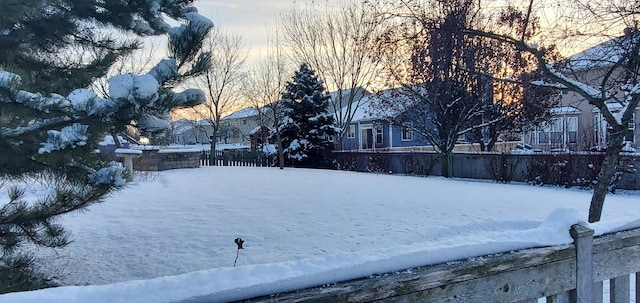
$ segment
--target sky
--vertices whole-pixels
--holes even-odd
[[[198,0],[194,4],[200,14],[213,20],[216,26],[219,26],[222,30],[232,34],[238,34],[243,37],[244,42],[249,49],[249,62],[253,58],[257,57],[266,47],[268,38],[276,28],[278,16],[284,11],[290,9],[296,5],[315,2],[310,0],[263,0],[259,1],[249,0]]]
[[[123,302],[148,303],[178,302],[196,296],[202,299],[187,302],[223,302],[345,280],[524,248],[571,243],[570,226],[579,223],[594,229],[596,235],[640,226],[639,192],[607,195],[601,223],[585,224],[591,191],[524,184],[501,184],[479,180],[405,176],[326,170],[237,167],[207,167],[140,173],[128,187],[87,211],[63,216],[60,223],[73,233],[73,241],[67,248],[56,250],[40,249],[36,251],[43,269],[54,274],[55,279],[65,285],[78,285],[28,292],[0,295],[0,303],[63,303],[72,302],[115,303]],[[43,189],[35,184],[26,191],[34,197]],[[239,237],[245,241],[243,249],[238,252],[234,239]],[[0,187],[0,206],[3,202],[7,188]]]
[[[297,5],[302,6],[310,4],[337,3],[346,3],[350,0],[263,0],[259,1],[247,0],[198,0],[194,4],[202,15],[211,19],[219,26],[230,33],[236,33],[241,35],[246,43],[250,48],[250,57],[254,58],[266,47],[267,37],[276,27],[277,20],[280,13]],[[556,18],[558,14],[567,14],[562,10],[558,10],[554,0],[547,0],[541,7],[554,7],[554,10],[544,9],[538,12],[542,23],[556,23],[548,18]],[[571,55],[591,45],[581,45],[576,49],[563,49],[563,55]],[[504,7],[503,1],[488,1],[482,3],[486,6]],[[513,5],[525,8],[529,1],[508,1]],[[564,45],[559,45],[561,49]]]

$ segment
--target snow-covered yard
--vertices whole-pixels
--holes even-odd
[[[63,287],[26,293],[0,295],[0,302],[172,302],[196,296],[213,294],[221,301],[309,286],[452,260],[531,247],[570,243],[569,226],[586,220],[590,195],[588,191],[538,187],[521,184],[500,184],[469,180],[449,180],[437,177],[425,178],[320,170],[231,167],[204,167],[140,175],[131,186],[86,212],[65,217],[62,223],[74,233],[74,242],[61,251],[39,250],[38,254],[45,260],[44,269],[54,272],[64,285],[92,285]],[[640,194],[630,194],[607,196],[602,222],[589,225],[599,234],[640,226]],[[245,240],[244,249],[239,252],[238,267],[233,267],[237,247],[233,240],[238,237]]]

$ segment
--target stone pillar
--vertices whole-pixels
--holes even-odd
[[[133,168],[132,159],[135,158],[139,157],[143,154],[141,150],[130,149],[126,149],[120,148],[115,151],[117,157],[119,157],[123,158],[123,167],[128,171],[128,175],[127,180],[129,182],[133,181]]]

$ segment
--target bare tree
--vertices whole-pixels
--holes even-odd
[[[302,63],[306,63],[315,71],[320,79],[330,91],[335,91],[330,102],[330,111],[334,116],[337,126],[343,130],[338,136],[340,142],[361,103],[362,98],[373,86],[376,82],[378,67],[378,62],[375,58],[376,51],[374,45],[375,39],[381,29],[377,20],[373,15],[369,14],[365,4],[353,2],[343,5],[318,7],[314,5],[301,9],[297,7],[283,15],[284,40],[291,52],[290,56],[296,66]]]
[[[411,127],[441,155],[442,175],[449,176],[449,157],[461,136],[480,144],[483,150],[491,150],[501,134],[519,127],[527,112],[533,117],[541,116],[533,109],[540,109],[519,101],[524,95],[518,81],[535,69],[535,65],[529,64],[526,57],[506,56],[512,53],[510,48],[502,47],[483,37],[472,37],[465,34],[465,29],[479,23],[479,6],[472,0],[436,0],[425,3],[419,1],[401,0],[372,8],[385,23],[386,31],[379,38],[380,59],[383,63],[388,86],[400,88],[384,92],[374,106],[374,110],[398,124],[411,123]],[[504,20],[492,20],[489,25],[493,27],[506,27],[510,24]],[[499,81],[505,75],[510,77],[510,81]]]
[[[600,171],[594,190],[589,211],[589,222],[600,221],[605,197],[616,172],[626,132],[640,101],[640,35],[638,29],[639,10],[636,2],[610,0],[595,2],[577,0],[579,1],[561,1],[555,3],[566,9],[549,21],[544,37],[534,37],[518,36],[502,32],[473,29],[467,31],[468,35],[488,37],[499,43],[509,45],[518,50],[518,55],[530,55],[549,81],[535,83],[539,85],[575,92],[601,113],[608,124],[609,128],[605,159]],[[588,52],[584,52],[561,61],[554,60],[547,54],[555,48],[554,43],[565,45],[591,45],[600,43]],[[531,0],[525,10],[529,12],[543,11],[547,2],[539,2]],[[519,26],[526,29],[533,22],[530,18],[524,18]]]
[[[284,168],[284,159],[281,135],[277,126],[278,122],[281,118],[282,110],[281,96],[285,86],[288,73],[282,49],[279,45],[277,35],[268,47],[266,55],[258,58],[247,76],[245,83],[244,96],[257,111],[259,115],[259,126],[270,128],[273,136],[275,136],[276,148],[278,156],[278,164],[281,170]]]
[[[205,50],[211,53],[212,66],[203,75],[195,79],[195,84],[203,90],[207,96],[207,100],[203,105],[193,108],[195,115],[199,117],[211,127],[211,146],[210,163],[214,163],[216,143],[221,119],[224,114],[239,107],[243,101],[241,91],[245,75],[243,68],[247,57],[247,51],[240,36],[235,34],[228,34],[222,31],[217,27],[208,36],[204,46]]]

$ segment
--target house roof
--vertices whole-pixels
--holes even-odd
[[[247,107],[234,112],[233,113],[222,118],[222,120],[234,119],[238,119],[251,117],[259,115],[259,113],[257,109],[253,107]]]
[[[560,115],[575,114],[575,115],[583,113],[582,112],[582,111],[574,107],[570,106],[562,106],[560,107],[555,107],[550,109],[550,113],[554,115]]]
[[[248,134],[251,135],[255,134],[261,131],[262,130],[269,131],[270,129],[268,127],[264,126],[256,126],[255,128],[251,130]]]
[[[619,103],[615,102],[609,102],[611,103],[606,103],[606,105],[609,111],[613,113],[617,112],[623,109],[625,107]],[[596,107],[595,106],[592,110],[592,112],[600,112],[600,110]]]
[[[611,66],[619,61],[625,54],[633,43],[637,43],[640,38],[640,34],[636,34],[632,37],[627,35],[611,39],[603,42],[597,45],[570,56],[566,62],[569,69],[580,69]]]
[[[379,120],[385,119],[399,115],[405,108],[411,105],[413,101],[407,96],[406,89],[408,88],[392,88],[380,92],[376,94],[371,94],[364,97],[361,101],[360,107],[355,111],[352,122]],[[376,104],[383,100],[397,102],[393,108],[385,108]]]
[[[254,107],[247,107],[242,109],[241,109],[230,114],[222,118],[222,120],[237,119],[242,119],[257,116],[260,114],[259,110]],[[369,94],[365,89],[361,87],[357,87],[355,90],[357,94],[364,96],[363,98],[367,98]],[[346,98],[351,92],[351,88],[346,90],[342,91],[341,95]],[[337,98],[338,94],[336,90],[327,94],[333,99]],[[329,112],[333,112],[332,109],[333,104],[331,102],[330,105]],[[343,112],[346,105],[346,103],[343,108]]]

